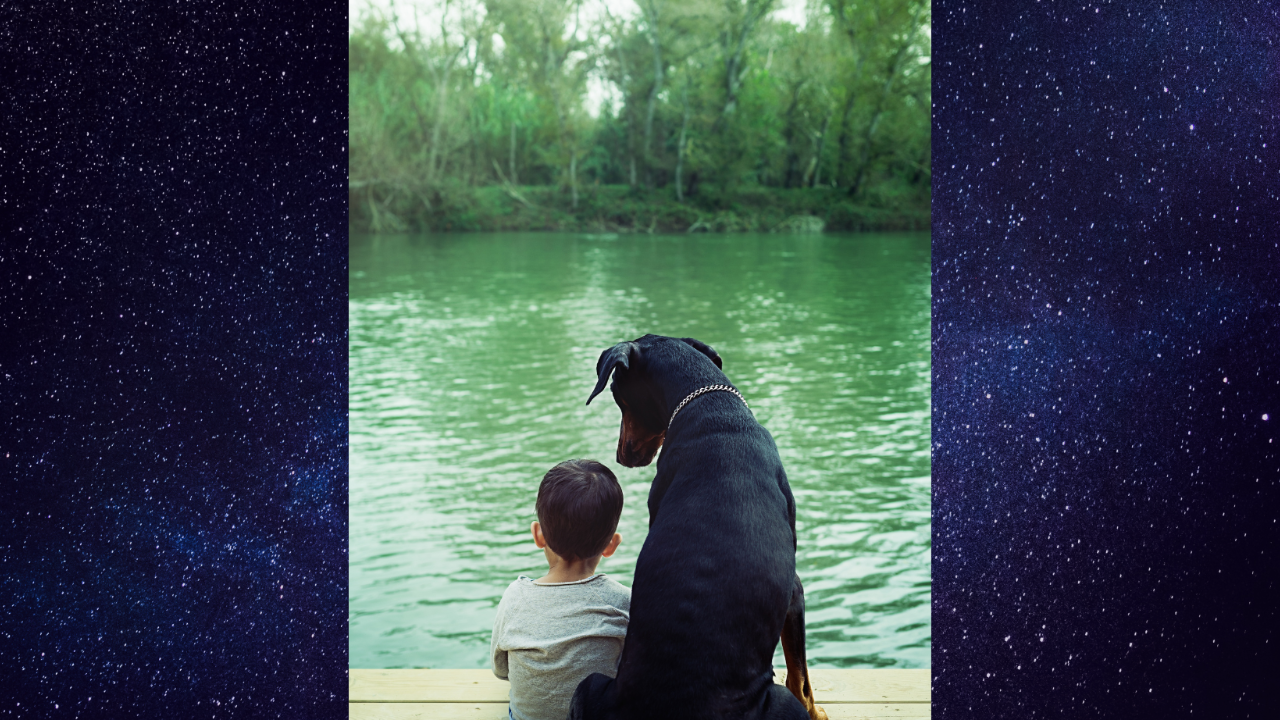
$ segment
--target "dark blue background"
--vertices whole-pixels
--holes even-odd
[[[345,714],[346,625],[345,14],[258,3],[212,9],[140,3],[80,9],[8,4],[0,8],[6,107],[1,130],[0,389],[0,512],[2,713],[20,717],[151,715],[323,717]],[[941,1],[934,8],[934,344],[935,710],[939,717],[1136,716],[1262,717],[1276,666],[1277,451],[1279,207],[1277,10],[1263,2],[1003,6]]]
[[[934,2],[933,255],[934,710],[937,718],[1127,717],[1263,717],[1273,712],[1280,645],[1277,586],[1280,477],[1280,183],[1280,17],[1275,3],[986,3]]]
[[[4,246],[0,254],[0,463],[5,477],[0,490],[0,667],[4,672],[0,715],[23,717],[338,717],[346,714],[347,454],[345,8],[258,3],[4,4],[0,9],[0,51],[5,101],[0,141]]]

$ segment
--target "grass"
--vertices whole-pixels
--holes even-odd
[[[854,203],[843,190],[824,188],[811,189],[745,188],[731,194],[717,194],[706,190],[680,203],[670,188],[647,190],[621,185],[591,185],[580,188],[576,209],[568,190],[547,186],[525,186],[507,189],[501,186],[437,188],[430,192],[400,191],[371,205],[369,193],[351,190],[351,227],[357,231],[528,231],[535,230],[630,233],[639,232],[735,232],[921,230],[929,228],[929,199],[927,191],[883,185],[871,188]]]

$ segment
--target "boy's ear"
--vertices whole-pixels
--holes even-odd
[[[540,525],[538,521],[532,521],[531,530],[536,546],[540,549],[546,548],[547,544],[543,535]]]
[[[610,542],[602,553],[602,557],[609,557],[614,554],[614,553],[619,546],[622,538],[620,534],[615,532]]]

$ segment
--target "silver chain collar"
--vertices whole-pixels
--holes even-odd
[[[678,413],[685,405],[698,396],[713,391],[724,391],[729,392],[737,396],[744,404],[750,410],[749,406],[744,398],[738,390],[731,386],[718,384],[703,387],[690,394],[681,401],[672,414],[671,418],[668,423],[668,430]]]

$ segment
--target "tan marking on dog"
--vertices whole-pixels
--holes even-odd
[[[654,434],[634,421],[630,414],[624,411],[622,419],[616,458],[619,463],[627,467],[641,467],[647,465],[652,461],[663,441],[665,436],[665,431]]]

